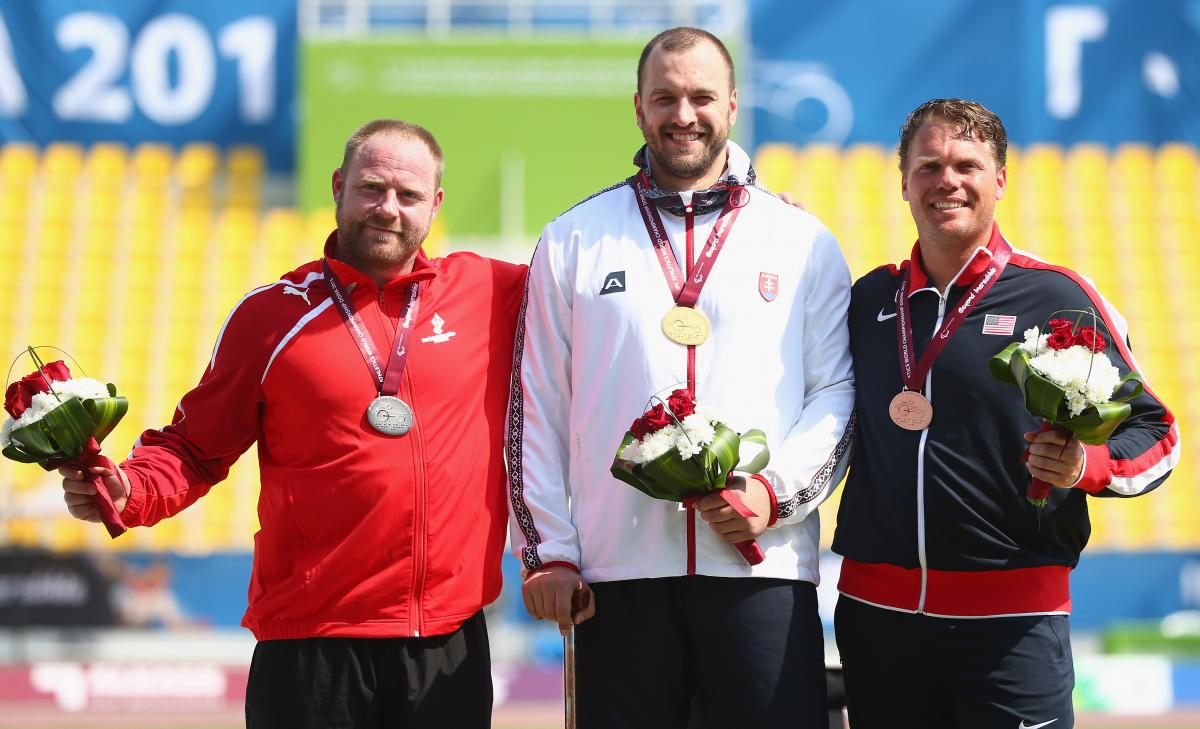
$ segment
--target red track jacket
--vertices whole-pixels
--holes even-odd
[[[182,399],[170,426],[144,432],[123,467],[132,492],[121,517],[129,525],[150,525],[187,507],[225,477],[231,464],[257,440],[261,483],[253,570],[244,624],[260,641],[321,636],[366,637],[428,636],[449,633],[499,595],[507,514],[502,449],[515,328],[526,268],[460,252],[433,261],[420,254],[412,272],[379,289],[368,277],[331,257],[337,233],[326,242],[326,255],[380,352],[388,355],[408,282],[420,280],[420,303],[399,396],[413,408],[416,424],[407,435],[389,438],[370,428],[364,415],[377,390],[375,380],[333,303],[318,260],[244,296],[227,319],[201,382]]]

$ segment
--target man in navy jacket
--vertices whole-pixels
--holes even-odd
[[[849,315],[859,426],[853,462],[840,507],[833,549],[844,557],[836,622],[852,725],[856,729],[926,727],[1066,729],[1072,725],[1071,692],[1074,680],[1069,637],[1069,575],[1089,537],[1088,497],[1137,497],[1163,483],[1179,457],[1178,433],[1172,415],[1149,388],[1131,402],[1132,412],[1106,444],[1094,446],[1040,427],[1015,388],[998,383],[988,374],[987,361],[1030,327],[1046,328],[1047,320],[1058,310],[1092,310],[1108,342],[1107,356],[1123,375],[1138,368],[1129,347],[1125,321],[1080,274],[1012,249],[993,220],[995,206],[1005,193],[1007,137],[1001,120],[978,103],[941,98],[913,110],[902,129],[899,151],[903,193],[920,234],[909,261],[876,269],[855,283]],[[1046,506],[1038,507],[1025,498],[1031,477],[1053,486]]]

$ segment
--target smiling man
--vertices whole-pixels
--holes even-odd
[[[902,190],[920,234],[909,261],[876,269],[854,284],[850,314],[859,424],[854,459],[842,497],[833,549],[844,556],[835,623],[853,729],[1022,729],[1071,727],[1073,674],[1069,636],[1069,575],[1089,537],[1088,498],[1144,495],[1165,481],[1180,452],[1172,415],[1148,390],[1132,401],[1132,413],[1106,444],[1093,447],[1040,428],[1015,389],[992,380],[987,361],[1024,332],[1064,310],[1094,311],[1109,339],[1108,357],[1123,375],[1138,369],[1128,346],[1125,321],[1079,274],[1012,249],[992,218],[1007,185],[1005,128],[995,114],[975,102],[939,98],[912,111],[901,131],[899,150]],[[1025,498],[1031,475],[1055,487],[1046,506],[1038,507]]]
[[[842,478],[852,431],[853,390],[845,318],[849,297],[849,273],[834,237],[817,219],[758,188],[746,153],[727,138],[739,111],[733,64],[724,45],[707,31],[678,27],[653,38],[642,52],[632,110],[646,142],[634,157],[635,175],[577,204],[546,227],[533,257],[515,367],[509,440],[513,547],[524,564],[524,603],[535,617],[578,626],[577,709],[581,729],[683,728],[695,694],[707,727],[816,726],[826,722],[823,641],[816,600],[819,523],[816,509]],[[708,411],[741,433],[755,427],[767,433],[771,462],[759,476],[736,473],[727,485],[749,508],[738,512],[719,495],[708,495],[693,509],[649,497],[611,477],[609,468],[630,421],[643,413],[649,397],[686,387]],[[754,538],[766,552],[762,561],[751,565],[733,546]],[[572,597],[591,588],[592,607],[573,615]]]
[[[149,526],[181,512],[219,483],[242,453],[256,443],[261,482],[249,603],[242,623],[258,638],[247,684],[247,729],[442,727],[484,729],[490,725],[492,686],[484,607],[499,595],[506,517],[503,439],[514,335],[526,268],[462,252],[430,260],[420,247],[442,203],[443,152],[430,131],[400,120],[382,119],[366,123],[347,140],[342,165],[331,174],[337,230],[328,237],[322,256],[245,295],[228,316],[199,385],[183,396],[170,425],[143,433],[130,457],[112,472],[97,468],[126,524]],[[65,501],[75,518],[96,521],[92,483],[71,466],[62,467]]]

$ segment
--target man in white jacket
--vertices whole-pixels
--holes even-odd
[[[651,39],[639,62],[634,108],[647,145],[635,156],[638,173],[574,206],[546,227],[533,257],[525,307],[518,330],[508,443],[512,543],[524,566],[524,601],[531,614],[567,626],[577,622],[577,709],[580,728],[684,727],[693,694],[710,729],[746,726],[817,726],[826,721],[823,640],[816,600],[819,524],[816,509],[843,476],[853,435],[853,384],[846,320],[851,278],[837,242],[819,220],[756,187],[747,153],[727,139],[738,110],[733,65],[723,43],[703,30],[676,27]],[[610,476],[609,467],[631,420],[643,414],[649,396],[687,387],[702,408],[740,432],[757,427],[766,432],[772,460],[760,475],[735,474],[728,484],[749,509],[740,512],[715,493],[690,508],[651,498]],[[701,336],[666,336],[663,318],[677,307],[692,309]],[[756,538],[766,557],[753,567],[732,545]],[[582,611],[572,607],[572,597],[589,589],[596,598]]]

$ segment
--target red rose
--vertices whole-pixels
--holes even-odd
[[[640,440],[662,428],[666,423],[660,422],[664,417],[669,424],[669,417],[661,404],[656,404],[652,409],[639,418],[632,422],[630,430],[636,439]]]
[[[1073,324],[1070,320],[1062,319],[1053,319],[1048,321],[1048,324],[1051,330],[1055,333],[1066,330],[1069,334],[1073,328]]]
[[[695,402],[691,392],[685,389],[676,389],[670,396],[667,401],[668,407],[675,417],[681,420],[695,412]]]
[[[648,427],[651,434],[669,425],[673,422],[671,415],[664,407],[661,403],[657,404],[643,416],[643,420]]]
[[[655,405],[640,418],[632,424],[630,430],[636,438],[640,440],[672,423],[671,415],[661,403]]]
[[[62,360],[44,365],[40,371],[36,371],[9,385],[6,390],[4,407],[11,417],[15,419],[20,417],[31,405],[33,395],[49,391],[46,380],[55,381],[65,381],[70,379],[70,371]]]
[[[1103,335],[1093,327],[1082,327],[1074,338],[1074,343],[1084,346],[1094,353],[1098,353],[1102,352],[1106,349],[1107,343]]]
[[[1056,330],[1047,338],[1047,343],[1050,348],[1057,350],[1063,350],[1075,344],[1074,338],[1069,330]]]

